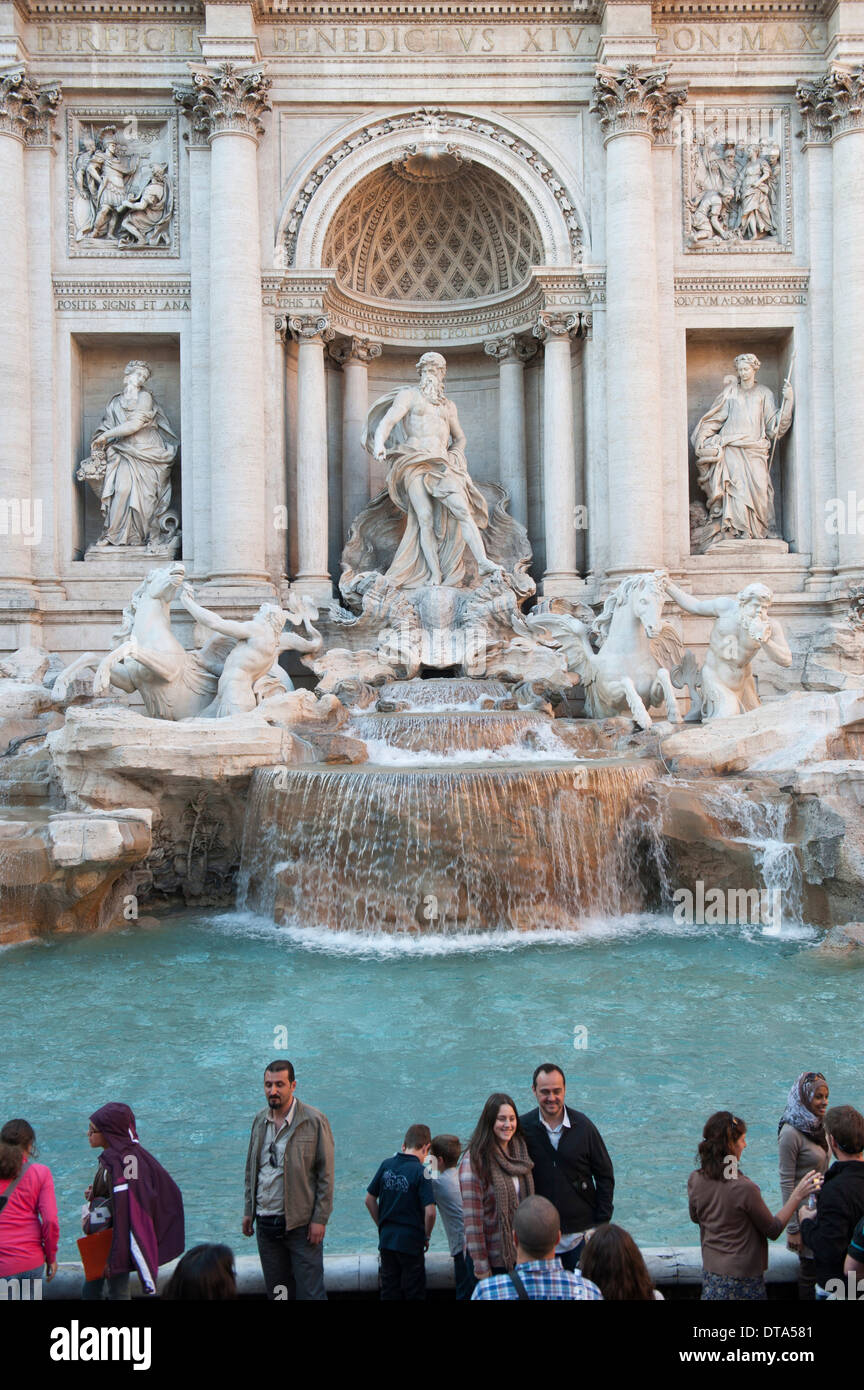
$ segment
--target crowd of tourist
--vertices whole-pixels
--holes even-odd
[[[532,1075],[536,1107],[521,1115],[510,1095],[496,1091],[486,1100],[467,1145],[448,1132],[433,1136],[425,1123],[410,1124],[400,1151],[383,1159],[367,1188],[365,1204],[378,1231],[381,1299],[417,1301],[426,1298],[425,1256],[437,1215],[445,1228],[458,1300],[662,1300],[633,1237],[613,1222],[614,1171],[605,1143],[589,1117],[565,1104],[566,1079],[559,1065],[546,1061]],[[829,1106],[829,1087],[821,1072],[805,1072],[793,1083],[777,1130],[782,1206],[773,1214],[742,1168],[747,1124],[730,1111],[717,1111],[708,1118],[687,1187],[690,1219],[700,1227],[703,1300],[764,1300],[768,1243],[787,1231],[787,1245],[800,1257],[799,1298],[821,1299],[864,1274],[864,1116],[850,1105]],[[134,1113],[124,1104],[110,1102],[91,1114],[88,1139],[101,1155],[82,1208],[83,1299],[128,1299],[136,1271],[145,1293],[156,1294],[158,1268],[181,1256],[161,1295],[165,1299],[219,1300],[237,1297],[233,1251],[226,1245],[199,1245],[185,1252],[183,1195],[160,1163],[139,1142]],[[292,1062],[278,1058],[264,1071],[265,1106],[253,1119],[246,1164],[242,1234],[255,1235],[268,1299],[325,1301],[323,1247],[334,1193],[334,1140],[327,1117],[299,1098]],[[59,1228],[52,1175],[37,1159],[34,1130],[26,1120],[14,1119],[0,1129],[0,1278],[29,1280],[56,1275]]]

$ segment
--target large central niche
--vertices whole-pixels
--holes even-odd
[[[516,192],[494,171],[453,154],[434,161],[405,157],[368,175],[345,198],[328,230],[322,261],[336,270],[337,281],[344,290],[377,299],[421,302],[470,300],[514,290],[528,280],[531,266],[544,262],[541,237],[532,214]]]

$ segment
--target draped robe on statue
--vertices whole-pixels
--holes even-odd
[[[709,514],[719,515],[722,532],[739,533],[754,539],[766,538],[774,522],[774,491],[768,468],[770,443],[774,436],[784,434],[791,424],[791,406],[778,411],[772,391],[759,383],[746,390],[735,382],[725,387],[693,431],[692,442],[696,451],[699,483],[706,495]],[[706,444],[709,452],[717,446],[717,457],[699,457]]]
[[[127,404],[122,393],[113,397],[107,406],[99,430],[107,430],[122,426],[134,426],[132,432],[108,442],[106,449],[107,464],[101,498],[104,529],[99,543],[115,545],[143,545],[159,538],[160,524],[171,503],[171,469],[178,450],[177,439],[167,419],[148,391],[140,390],[134,407]]]
[[[426,451],[407,448],[404,421],[399,421],[389,435],[387,489],[393,503],[406,517],[405,531],[385,578],[394,586],[405,589],[419,588],[432,583],[432,578],[420,544],[420,528],[408,491],[409,483],[420,477],[432,503],[434,531],[443,585],[458,587],[464,578],[466,545],[458,520],[449,509],[445,499],[461,499],[480,531],[488,526],[488,509],[485,499],[468,474],[466,456],[461,449],[450,449],[444,456],[430,456]],[[395,390],[377,400],[370,409],[363,437],[364,446],[370,453],[375,431],[400,392]]]

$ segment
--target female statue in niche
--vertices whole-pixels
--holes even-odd
[[[152,553],[173,553],[179,536],[177,516],[169,510],[171,501],[171,469],[179,449],[177,437],[146,385],[152,374],[147,362],[129,361],[124,371],[124,390],[109,401],[103,418],[91,442],[92,457],[82,464],[77,477],[96,483],[102,480],[100,501],[104,526],[97,547],[144,546]]]
[[[768,537],[774,524],[774,488],[770,477],[769,460],[772,442],[787,433],[792,421],[794,398],[788,379],[784,384],[779,409],[771,390],[755,381],[761,361],[752,353],[745,353],[735,358],[736,376],[725,378],[724,388],[698,422],[691,437],[696,456],[699,485],[706,497],[711,536],[701,548],[723,538],[760,540]]]

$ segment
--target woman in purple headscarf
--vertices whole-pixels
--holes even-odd
[[[159,1266],[181,1255],[184,1248],[184,1215],[181,1191],[157,1160],[139,1143],[133,1111],[125,1104],[109,1102],[91,1115],[88,1136],[91,1147],[103,1149],[94,1181],[85,1194],[88,1201],[83,1220],[84,1234],[95,1234],[109,1226],[114,1230],[111,1247],[102,1277],[85,1281],[82,1293],[83,1299],[129,1299],[129,1273],[137,1270],[145,1294],[154,1294]]]
[[[830,1162],[823,1121],[828,1106],[829,1088],[823,1074],[811,1071],[802,1073],[790,1089],[785,1108],[778,1127],[779,1168],[782,1195],[785,1201],[803,1175],[812,1168],[824,1175]],[[815,1277],[811,1252],[803,1245],[796,1212],[787,1226],[787,1247],[799,1254],[799,1299],[811,1301],[815,1298]]]

